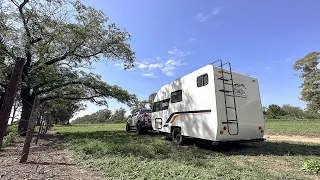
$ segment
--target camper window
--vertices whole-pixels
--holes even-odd
[[[198,76],[197,79],[197,87],[201,87],[207,85],[208,83],[208,74],[203,74],[205,75]]]
[[[179,91],[172,92],[171,95],[171,103],[181,102],[182,100],[182,90],[177,90]]]
[[[162,100],[161,103],[161,110],[165,110],[168,109],[169,105],[169,103],[170,99],[164,99],[166,100]]]

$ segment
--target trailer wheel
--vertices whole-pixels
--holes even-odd
[[[130,128],[127,122],[126,127],[126,131],[129,132],[130,132]]]
[[[175,128],[174,130],[173,128],[172,135],[172,141],[177,145],[182,145],[183,143],[183,136],[182,136],[180,128]]]

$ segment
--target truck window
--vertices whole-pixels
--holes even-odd
[[[142,110],[141,109],[140,114],[151,113],[151,110],[147,109],[146,110]]]
[[[172,92],[171,95],[171,103],[175,103],[183,101],[182,100],[182,90],[177,90],[179,91]]]

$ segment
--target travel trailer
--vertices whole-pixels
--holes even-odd
[[[224,63],[220,60],[208,65],[207,65],[184,76],[162,87],[156,94],[154,98],[152,110],[152,123],[153,129],[167,134],[171,136],[174,143],[179,144],[183,143],[185,137],[195,138],[197,145],[204,145],[208,143],[221,142],[264,141],[264,121],[257,79],[249,76],[237,73],[231,71],[231,63]],[[214,66],[218,62],[220,66]],[[228,70],[223,68],[228,66]]]

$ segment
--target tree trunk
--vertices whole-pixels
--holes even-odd
[[[14,105],[13,110],[12,118],[11,119],[11,123],[9,124],[13,124],[16,112],[18,108],[18,105]]]
[[[39,107],[39,101],[40,101],[38,97],[35,100],[34,105],[33,103],[32,111],[30,119],[30,123],[29,121],[28,126],[25,140],[23,149],[22,154],[20,161],[20,163],[26,162],[28,158],[30,147],[31,142],[34,134],[34,130],[35,124],[37,120],[38,111]]]
[[[26,131],[28,126],[28,124],[32,110],[32,108],[35,97],[32,93],[31,97],[29,93],[30,92],[30,88],[22,88],[21,91],[20,95],[22,100],[22,109],[21,116],[20,120],[18,124],[18,134],[19,132],[20,136],[24,136],[26,135]]]
[[[8,120],[9,120],[12,107],[14,102],[15,96],[16,90],[17,92],[19,82],[21,78],[22,72],[23,67],[25,63],[25,59],[21,58],[19,58],[16,63],[11,76],[10,81],[6,90],[4,98],[3,103],[0,110],[0,149],[2,145],[2,141],[5,134],[6,129],[8,124]]]

